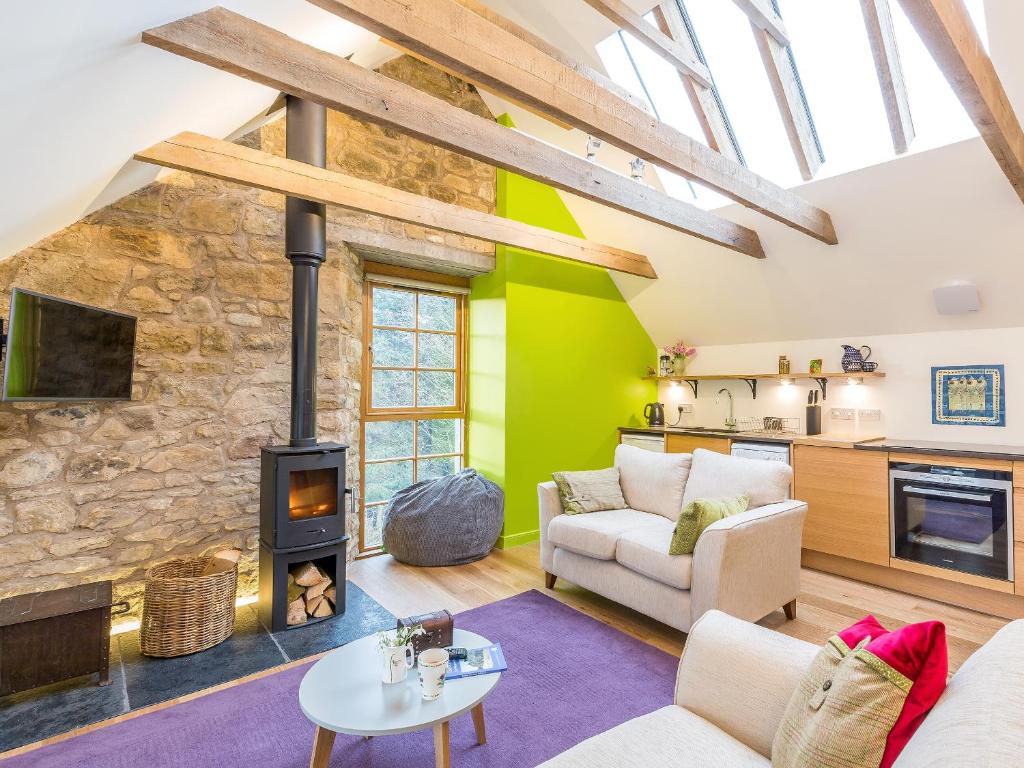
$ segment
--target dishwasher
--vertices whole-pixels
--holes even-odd
[[[731,455],[749,459],[771,461],[790,464],[790,445],[785,443],[734,441],[731,446]],[[787,499],[791,498],[792,490],[791,484],[786,494]]]
[[[780,462],[789,464],[790,447],[787,443],[734,441],[731,446],[731,455],[746,458]]]
[[[665,452],[665,439],[663,435],[640,434],[634,434],[626,433],[621,435],[620,442],[622,444],[640,448],[646,450],[656,452]]]

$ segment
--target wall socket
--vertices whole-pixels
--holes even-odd
[[[876,422],[881,421],[882,414],[880,409],[858,409],[858,416],[860,421],[871,421]]]
[[[683,413],[691,414],[694,412],[694,408],[692,404],[680,404],[678,407],[678,412],[682,414]]]
[[[855,409],[849,408],[830,408],[830,417],[834,420],[854,420],[856,414]]]

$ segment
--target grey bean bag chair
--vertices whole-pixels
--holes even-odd
[[[384,512],[383,535],[384,548],[398,561],[416,566],[443,566],[469,563],[485,557],[496,543],[503,524],[504,495],[501,488],[472,469],[466,469],[456,474],[414,484],[394,494]]]

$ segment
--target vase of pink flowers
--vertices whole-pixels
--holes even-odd
[[[665,352],[673,358],[674,373],[678,376],[683,375],[691,358],[696,355],[697,351],[695,347],[688,346],[684,341],[680,340],[666,348]]]

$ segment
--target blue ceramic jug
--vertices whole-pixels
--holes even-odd
[[[844,352],[841,362],[842,368],[844,372],[862,372],[864,369],[864,363],[871,356],[872,352],[871,348],[866,345],[858,348],[846,344],[841,345]],[[861,351],[866,349],[866,354]]]

